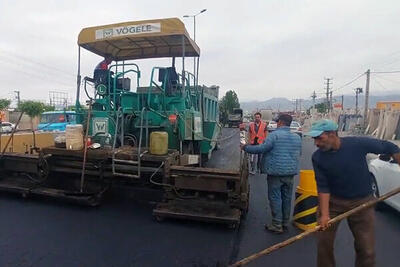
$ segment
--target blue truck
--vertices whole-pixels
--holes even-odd
[[[38,126],[38,130],[47,131],[64,131],[66,130],[66,126],[70,124],[76,124],[76,115],[75,111],[67,111],[62,110],[58,111],[54,111],[46,112],[42,113],[40,123]]]

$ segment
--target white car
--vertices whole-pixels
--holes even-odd
[[[2,133],[11,133],[13,130],[15,126],[15,125],[9,122],[2,122],[0,125],[1,125],[1,129],[0,129]]]
[[[277,126],[277,122],[276,122],[272,120],[273,121],[269,121],[267,128],[268,131],[270,132],[276,130]]]
[[[391,157],[387,155],[381,155],[377,158],[370,160],[369,165],[370,172],[373,174],[374,178],[372,185],[373,191],[375,196],[378,197],[390,191],[400,187],[400,167],[398,163],[391,159]],[[385,200],[385,203],[397,210],[400,211],[400,193]]]
[[[299,122],[294,121],[293,120],[290,126],[291,133],[292,132],[298,134],[301,138],[302,136],[302,128]]]

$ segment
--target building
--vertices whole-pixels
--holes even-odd
[[[400,110],[400,101],[378,101],[376,104],[376,108],[380,110]]]

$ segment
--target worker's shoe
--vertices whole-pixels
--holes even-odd
[[[281,226],[269,225],[266,224],[265,227],[265,229],[275,234],[282,234],[284,232],[282,227]]]

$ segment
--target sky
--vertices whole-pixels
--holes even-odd
[[[377,71],[400,70],[400,1],[393,0],[371,1],[367,0],[337,1],[314,0],[212,1],[171,0],[167,1],[84,1],[40,0],[34,1],[0,0],[0,98],[14,98],[14,91],[20,91],[21,99],[49,100],[49,91],[67,92],[70,99],[75,98],[77,65],[77,37],[82,28],[128,21],[174,17],[178,17],[184,22],[189,33],[193,36],[193,18],[182,18],[207,8],[207,11],[196,17],[196,40],[201,50],[199,84],[220,85],[220,97],[228,90],[234,90],[238,95],[240,101],[261,100],[277,97],[309,99],[314,89],[321,98],[324,92],[324,77],[332,78],[334,94],[354,94],[355,87],[365,87],[365,74],[349,85],[341,87],[367,70]],[[386,94],[400,92],[400,73],[371,75],[371,94]],[[142,71],[144,84],[147,82],[152,66],[169,66],[170,60],[145,59],[136,61]],[[102,58],[89,52],[82,51],[82,76],[91,76],[93,69]]]

